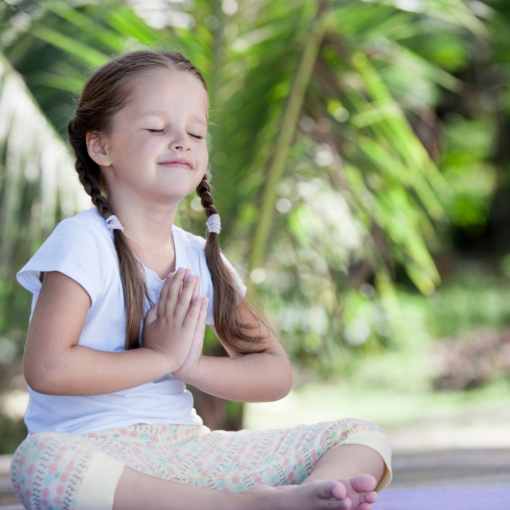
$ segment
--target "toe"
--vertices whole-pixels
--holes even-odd
[[[377,500],[378,495],[377,492],[370,492],[364,495],[364,501],[371,504],[375,503]]]
[[[352,502],[350,498],[346,497],[343,501],[343,508],[347,510],[352,510]]]
[[[371,475],[367,474],[358,475],[353,477],[351,481],[353,488],[358,492],[369,492],[374,490],[377,484],[377,480]]]
[[[340,501],[337,500],[336,502],[338,506],[335,506],[335,508],[339,508],[343,510],[354,510],[352,507],[352,501],[348,497]]]
[[[352,506],[351,500],[349,498],[345,498],[347,499],[341,501],[335,500],[331,500],[324,502],[322,506],[323,510],[354,510]]]
[[[347,495],[347,490],[344,484],[340,482],[336,481],[332,481],[333,484],[331,488],[332,490],[332,496],[337,499],[339,500],[343,500]]]

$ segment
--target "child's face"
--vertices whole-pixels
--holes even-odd
[[[110,194],[117,195],[124,191],[123,195],[159,203],[177,202],[194,190],[202,180],[208,164],[208,154],[206,141],[208,98],[206,90],[197,78],[184,72],[158,69],[132,79],[133,92],[132,101],[116,113],[113,119],[112,130],[107,140],[110,165],[104,168]],[[191,168],[162,164],[178,157],[190,161]]]

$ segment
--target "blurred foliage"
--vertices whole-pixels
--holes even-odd
[[[451,116],[445,127],[445,142],[448,148],[442,163],[443,174],[450,185],[456,192],[455,198],[450,204],[449,216],[455,224],[463,227],[475,229],[486,224],[489,216],[491,199],[496,185],[497,173],[495,167],[489,161],[493,147],[493,141],[497,135],[494,119],[481,118],[467,120],[458,115]]]
[[[19,2],[0,2],[0,18],[3,29],[0,35],[1,50],[16,69],[23,77],[29,89],[41,108],[64,139],[67,137],[66,124],[74,113],[75,105],[88,75],[97,67],[114,55],[126,51],[130,44],[157,40],[165,37],[165,33],[151,28],[138,18],[130,7],[117,2],[66,2],[58,0],[38,1],[26,0]]]
[[[351,350],[343,350],[338,359],[331,359],[332,353],[317,346],[309,350],[313,356],[297,359],[300,354],[298,349],[289,352],[296,365],[305,366],[325,379],[334,379],[341,376],[349,379],[351,383],[366,387],[374,387],[417,392],[435,389],[465,390],[491,382],[501,376],[510,383],[510,374],[507,337],[510,330],[510,275],[507,263],[498,268],[490,269],[480,263],[465,261],[460,263],[457,272],[444,281],[439,289],[427,297],[399,285],[396,294],[402,318],[402,336],[397,340],[390,332],[390,325],[380,300],[369,283],[356,290],[352,289],[346,299],[349,304],[347,315],[351,320],[345,331],[345,341],[351,345]],[[455,356],[462,351],[464,357]],[[384,349],[376,350],[382,345]]]
[[[0,414],[0,455],[7,454],[12,454],[23,440],[27,437],[28,430],[24,422],[23,418],[12,418],[6,415]]]
[[[481,386],[486,384],[502,375],[510,382],[510,331],[501,334],[493,329],[485,327],[475,330],[463,335],[458,339],[451,341],[437,342],[433,347],[432,353],[437,364],[439,373],[434,382],[434,389],[457,390],[466,390]]]

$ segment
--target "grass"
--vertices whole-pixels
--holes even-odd
[[[510,378],[501,377],[486,386],[463,392],[448,392],[444,391],[418,392],[406,391],[405,386],[399,391],[375,387],[354,387],[343,381],[327,384],[313,383],[292,391],[289,395],[280,401],[267,403],[246,403],[243,427],[252,430],[261,430],[271,428],[288,427],[303,423],[309,424],[324,421],[334,420],[344,417],[354,417],[375,422],[383,428],[397,428],[433,418],[439,420],[457,417],[467,412],[503,405],[507,406],[510,399]]]

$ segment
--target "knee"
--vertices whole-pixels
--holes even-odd
[[[11,485],[19,500],[28,508],[33,506],[34,499],[45,497],[39,493],[45,490],[43,486],[47,481],[48,473],[52,478],[59,467],[63,467],[67,456],[66,451],[78,444],[88,444],[85,438],[69,433],[44,431],[31,435],[24,439],[14,452],[10,467],[10,475]]]
[[[22,468],[25,463],[32,460],[37,461],[42,456],[50,452],[54,454],[58,452],[67,450],[66,444],[73,443],[79,442],[80,437],[73,434],[60,432],[43,431],[26,437],[18,447],[13,455],[11,466],[11,472],[14,466]]]
[[[36,463],[42,455],[43,451],[49,444],[51,448],[53,442],[58,442],[60,438],[56,437],[60,435],[53,432],[39,432],[39,433],[27,436],[16,449],[13,455],[10,467],[10,474],[13,487],[20,489],[27,476],[33,475]]]

